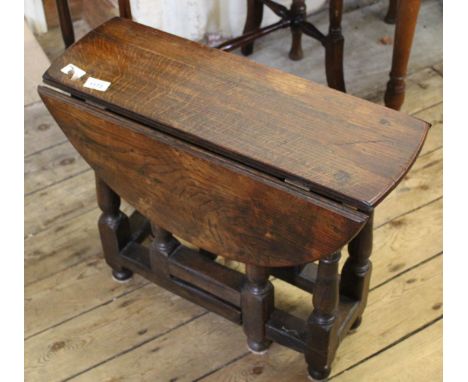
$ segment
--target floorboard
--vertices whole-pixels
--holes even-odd
[[[416,333],[403,340],[383,353],[369,359],[344,373],[334,380],[344,382],[354,382],[360,379],[364,374],[370,381],[386,381],[393,380],[397,374],[401,381],[442,381],[443,379],[441,366],[442,360],[442,320],[438,319],[437,321],[423,328]],[[408,358],[408,354],[413,355]]]

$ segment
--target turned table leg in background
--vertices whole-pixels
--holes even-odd
[[[345,92],[345,88],[343,62],[344,38],[342,32],[341,26],[343,7],[343,0],[330,0],[329,19],[330,19],[329,32],[324,42],[326,52],[325,54],[326,76],[329,87]]]
[[[262,22],[263,16],[263,10],[264,4],[259,0],[247,0],[247,13],[246,22],[244,27],[243,34],[246,34],[254,31],[260,27]],[[247,56],[253,53],[254,42],[251,42],[241,47],[241,51],[243,55]]]
[[[242,320],[245,333],[247,337],[248,349],[255,353],[261,353],[265,351],[272,342],[266,338],[266,330],[265,325],[274,309],[274,289],[272,284],[268,281],[269,273],[269,268],[246,264],[246,281],[241,294],[241,298]]]
[[[398,3],[399,0],[389,0],[389,5],[387,13],[384,19],[386,23],[391,24],[395,24],[397,15]]]
[[[119,13],[120,17],[126,18],[131,20],[132,18],[131,8],[130,4],[130,0],[120,0],[118,1],[119,9]]]
[[[118,257],[121,251],[129,241],[131,236],[129,219],[124,213],[120,211],[120,207],[121,199],[103,180],[96,175],[96,185],[97,201],[102,213],[99,219],[98,224],[99,231],[105,259],[108,264],[112,269],[113,277],[118,281],[122,282],[128,280],[132,275],[131,271],[119,265]]]
[[[338,344],[336,318],[338,310],[339,298],[339,276],[338,269],[341,252],[336,252],[331,255],[319,261],[316,283],[313,295],[313,311],[307,322],[307,345],[305,353],[305,357],[308,365],[309,375],[315,380],[322,380],[328,377]]]
[[[56,4],[62,36],[66,49],[75,42],[75,38],[72,20],[70,12],[69,5],[67,0],[56,0]]]
[[[405,80],[416,24],[420,6],[421,0],[406,0],[402,1],[398,1],[392,63],[389,82],[387,83],[387,87],[385,95],[385,106],[399,111],[403,103],[405,94]]]
[[[303,59],[302,40],[302,31],[300,25],[300,23],[306,19],[306,9],[305,0],[293,0],[291,8],[291,15],[294,20],[291,25],[292,41],[291,49],[289,53],[289,58],[296,61]]]

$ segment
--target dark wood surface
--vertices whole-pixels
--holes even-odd
[[[50,89],[41,87],[39,91],[45,104],[71,142],[96,172],[111,188],[152,222],[199,247],[216,254],[247,263],[268,266],[297,265],[313,261],[337,250],[351,240],[367,221],[368,215],[315,195],[239,164],[170,137],[164,134]]]
[[[368,212],[391,191],[408,170],[418,154],[428,129],[428,124],[403,114],[318,85],[295,76],[140,25],[127,20],[115,18],[89,34],[55,61],[44,77],[47,82],[104,105],[109,109],[275,176],[298,181],[315,192],[337,201],[344,202]],[[84,88],[82,80],[73,81],[59,71],[70,62],[84,69],[88,75],[113,83],[105,93]]]

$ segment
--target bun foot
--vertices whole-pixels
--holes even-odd
[[[304,55],[302,49],[298,49],[296,50],[291,50],[289,53],[289,58],[294,61],[299,61],[303,59]]]
[[[320,382],[327,381],[328,379],[328,377],[331,371],[328,367],[327,367],[320,371],[309,369],[309,374],[308,376],[309,380],[316,382]]]
[[[112,276],[113,280],[119,283],[124,283],[129,282],[133,275],[133,272],[127,269],[123,268],[120,270],[112,270]]]
[[[252,353],[258,355],[262,355],[266,354],[271,343],[270,341],[256,342],[252,341],[248,341],[247,346],[248,350]]]
[[[348,333],[348,334],[352,334],[355,333],[361,324],[362,322],[362,317],[360,316],[355,320]]]

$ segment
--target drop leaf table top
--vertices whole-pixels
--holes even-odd
[[[263,65],[120,18],[114,18],[93,31],[72,46],[54,62],[44,76],[45,82],[82,98],[90,100],[118,114],[278,178],[284,179],[329,199],[369,212],[397,185],[413,163],[424,141],[428,128],[427,123],[404,114],[331,89]],[[60,69],[71,63],[86,71],[86,75],[112,83],[105,93],[82,86],[86,77],[73,80]]]

